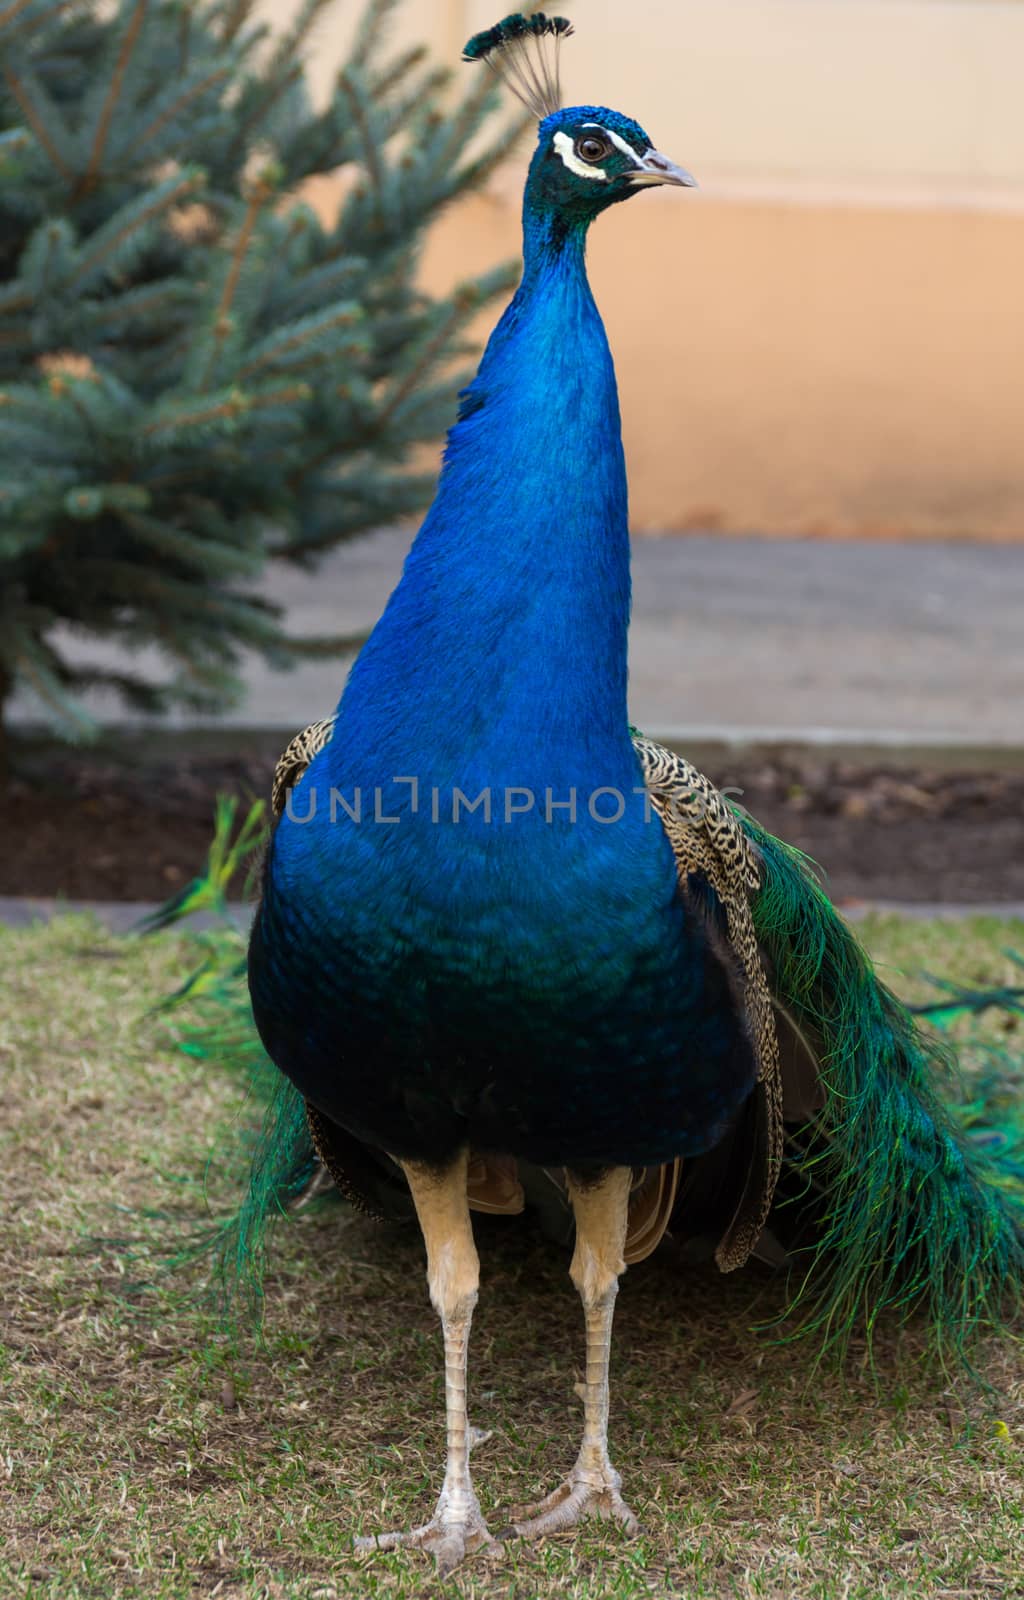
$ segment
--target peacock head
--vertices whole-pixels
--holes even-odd
[[[562,109],[546,117],[540,124],[538,146],[529,169],[528,196],[535,206],[586,219],[645,188],[665,184],[695,188],[696,179],[657,151],[641,126],[629,117],[608,108],[585,106]]]
[[[514,13],[492,28],[471,37],[464,50],[465,61],[485,61],[539,120],[539,142],[530,167],[525,196],[526,211],[546,213],[584,224],[612,204],[658,184],[696,188],[696,179],[657,151],[643,128],[634,120],[611,109],[592,106],[561,107],[558,65],[559,45],[573,30],[567,19],[535,13],[529,17]]]

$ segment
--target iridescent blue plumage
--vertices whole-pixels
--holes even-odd
[[[555,1165],[646,1164],[700,1151],[718,1139],[751,1090],[755,1061],[730,973],[678,896],[674,855],[657,818],[650,814],[625,712],[629,566],[626,483],[613,364],[585,273],[584,242],[591,217],[624,193],[611,178],[581,180],[561,161],[553,137],[596,124],[643,150],[650,144],[638,125],[602,108],[581,107],[545,119],[525,192],[523,282],[492,337],[449,439],[439,489],[390,603],[350,674],[331,741],[309,770],[274,838],[250,965],[255,1012],[270,1053],[313,1103],[339,1124],[399,1156],[444,1161],[464,1142]],[[628,171],[628,158],[612,147],[613,167]]]

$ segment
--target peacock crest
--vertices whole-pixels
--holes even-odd
[[[561,40],[574,32],[571,23],[564,17],[549,17],[540,11],[529,16],[519,13],[511,14],[493,27],[476,34],[467,42],[463,54],[465,62],[484,61],[539,121],[561,109],[562,101],[559,77],[559,55]]]

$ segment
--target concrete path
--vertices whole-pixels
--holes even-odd
[[[634,540],[634,616],[631,638],[631,716],[651,733],[689,740],[726,737],[830,742],[1024,746],[1024,545],[849,543],[694,536]],[[358,541],[329,559],[314,577],[285,569],[275,571],[267,591],[286,605],[292,632],[314,634],[367,630],[374,623],[398,577],[413,531],[390,529]],[[341,661],[312,664],[284,673],[255,660],[248,666],[248,698],[230,717],[230,723],[293,730],[334,708],[346,671]],[[78,644],[75,653],[109,665],[108,651]],[[22,698],[19,717],[36,719],[39,711]],[[159,673],[158,657],[140,657]]]

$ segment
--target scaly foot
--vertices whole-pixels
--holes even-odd
[[[435,1557],[439,1577],[447,1576],[467,1556],[493,1541],[474,1494],[460,1502],[442,1493],[433,1517],[427,1524],[415,1529],[360,1537],[355,1540],[355,1550],[362,1552],[393,1549],[403,1547],[419,1549]]]
[[[567,1480],[541,1502],[524,1510],[523,1519],[515,1522],[511,1531],[523,1537],[531,1538],[564,1530],[575,1525],[588,1516],[617,1521],[631,1537],[639,1532],[639,1522],[620,1492],[621,1478],[607,1461],[600,1468],[575,1466]]]

